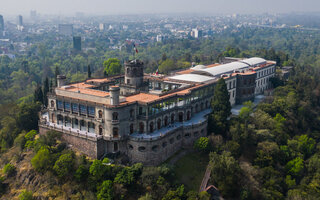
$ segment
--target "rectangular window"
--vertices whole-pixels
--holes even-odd
[[[91,116],[95,116],[95,107],[92,107],[88,106],[88,115]]]
[[[63,102],[59,100],[57,100],[57,109],[59,110],[63,110]]]
[[[80,114],[85,115],[87,114],[87,107],[85,105],[81,105],[80,103]]]
[[[71,111],[71,107],[69,102],[64,102],[65,111]]]
[[[79,112],[79,105],[76,103],[72,103],[72,112],[77,113]]]

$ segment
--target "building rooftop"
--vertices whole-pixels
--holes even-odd
[[[211,76],[218,76],[227,73],[233,72],[234,70],[238,70],[249,67],[249,65],[241,62],[231,62],[233,63],[224,64],[217,66],[204,69],[197,70],[191,73],[204,75]]]
[[[178,75],[170,77],[169,78],[170,80],[174,80],[187,81],[199,83],[204,83],[211,80],[214,80],[215,78],[207,76],[196,74],[181,74],[183,75]]]

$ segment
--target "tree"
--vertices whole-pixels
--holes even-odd
[[[34,199],[33,195],[31,191],[24,190],[20,193],[19,198],[19,200],[34,200]]]
[[[101,160],[94,160],[89,169],[90,174],[94,177],[97,181],[102,179],[104,175],[105,171],[105,167],[102,162]]]
[[[148,193],[144,194],[146,195],[140,197],[138,200],[153,200],[152,195]]]
[[[209,138],[205,137],[199,137],[201,138],[197,139],[194,145],[195,148],[200,151],[205,152],[209,150]]]
[[[88,77],[90,80],[91,76],[91,69],[90,65],[88,65],[87,72]]]
[[[304,162],[302,158],[298,157],[290,161],[286,164],[286,168],[287,172],[293,176],[297,176],[301,175],[302,171],[303,173],[304,166],[303,162]]]
[[[60,156],[59,158],[55,163],[53,169],[55,171],[59,178],[62,178],[67,176],[70,175],[73,169],[74,163],[74,157],[71,153],[67,153]]]
[[[212,178],[221,192],[221,194],[225,197],[234,197],[239,196],[239,194],[241,186],[239,181],[240,181],[241,174],[242,172],[239,165],[238,161],[236,160],[232,157],[230,152],[228,152],[224,151],[221,155],[218,154],[214,152],[215,153],[210,153],[210,164],[212,171],[212,175],[211,173]]]
[[[10,177],[14,175],[16,171],[16,169],[14,165],[10,163],[7,163],[3,168],[4,175],[5,173],[7,177]]]
[[[32,103],[26,104],[24,103],[19,106],[19,113],[17,114],[17,118],[16,120],[17,126],[20,130],[24,130],[28,131],[33,130],[37,130],[38,128],[38,119],[39,121],[38,112],[39,112],[41,108],[39,103]]]
[[[52,159],[51,155],[47,147],[41,147],[41,148],[37,153],[31,160],[31,163],[34,168],[38,171],[43,172],[51,167]]]
[[[57,87],[57,76],[60,75],[60,70],[58,65],[56,65],[55,68],[55,84]]]
[[[107,180],[105,181],[104,181],[100,187],[98,187],[97,199],[100,200],[113,200],[114,194],[113,189],[113,185],[111,180]]]
[[[36,90],[35,88],[34,97],[34,101],[35,103],[40,102],[42,105],[44,97],[43,96],[43,92],[41,86],[37,86]]]
[[[114,180],[115,183],[124,184],[122,185],[128,186],[132,184],[135,180],[135,178],[133,172],[127,168],[125,168],[121,170],[116,176]]]
[[[48,106],[48,100],[47,96],[50,89],[49,86],[49,80],[47,76],[44,82],[43,91],[43,102],[45,106]]]
[[[120,60],[115,58],[109,58],[109,59],[103,62],[104,70],[108,76],[113,75],[119,74],[121,71],[121,67]]]
[[[221,78],[217,83],[215,87],[213,99],[211,103],[212,111],[213,109],[211,116],[210,114],[209,124],[210,130],[214,132],[216,134],[223,134],[227,131],[228,123],[228,118],[231,114],[231,106],[229,100],[229,95],[226,84],[223,78]]]
[[[174,61],[171,59],[166,59],[165,61],[161,62],[162,63],[158,66],[160,67],[158,68],[160,73],[162,73],[167,74],[175,69],[176,69],[176,67]]]

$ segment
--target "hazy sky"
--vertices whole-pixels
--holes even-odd
[[[134,14],[141,13],[145,14],[156,13],[203,13],[207,14],[228,13],[260,13],[269,12],[273,13],[302,12],[320,12],[320,0],[0,0],[0,14],[29,14],[30,10],[37,10],[38,13],[47,14],[67,14],[72,15],[76,12],[103,14]]]

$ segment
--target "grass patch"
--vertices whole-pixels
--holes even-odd
[[[188,153],[182,157],[175,163],[173,168],[176,181],[180,184],[183,184],[190,190],[198,191],[204,174],[209,160],[208,154],[204,154],[197,152],[190,152],[192,153]]]

